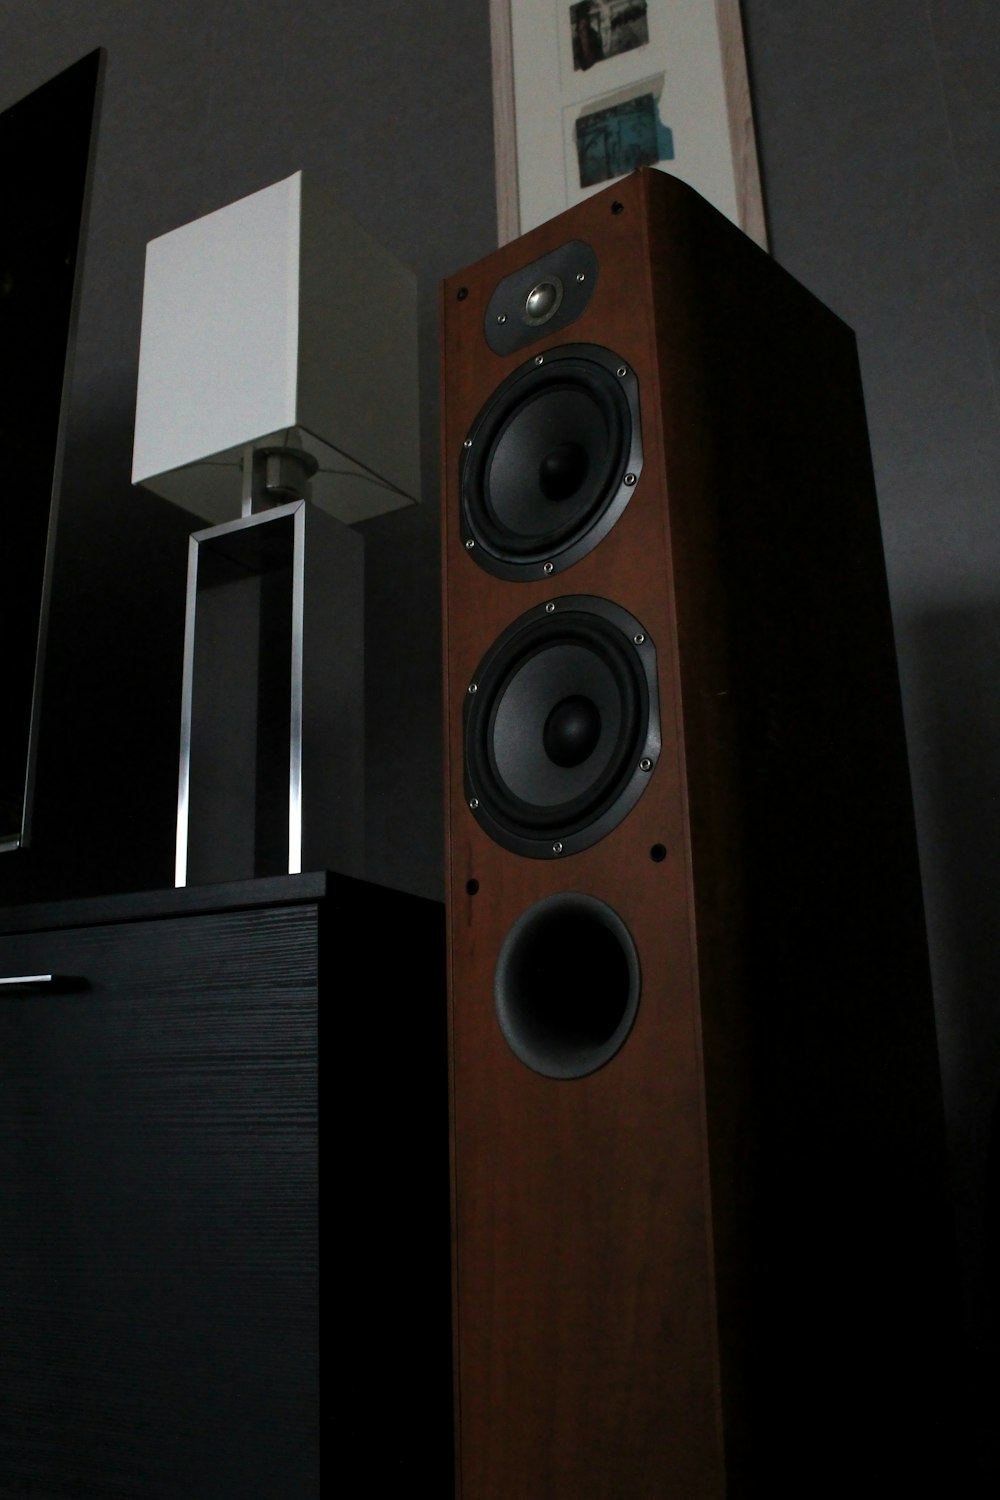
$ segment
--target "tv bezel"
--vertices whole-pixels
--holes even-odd
[[[46,469],[48,504],[38,597],[38,619],[25,620],[25,630],[4,644],[6,652],[23,652],[21,671],[22,682],[30,675],[31,691],[11,694],[23,701],[8,703],[8,730],[25,743],[20,818],[12,818],[8,827],[0,809],[0,854],[26,848],[30,844],[37,768],[40,711],[52,590],[52,576],[77,328],[106,53],[98,47],[0,112],[0,134],[6,127],[12,134],[23,129],[25,118],[37,113],[40,120],[60,121],[60,129],[86,132],[86,150],[81,152],[82,172],[75,174],[66,225],[72,241],[71,287],[66,305],[65,343],[62,361],[52,375],[53,387],[59,381],[58,413],[50,449],[41,457]],[[27,234],[37,231],[27,203],[7,203],[7,211],[20,215]],[[9,806],[16,807],[17,764],[11,769]],[[12,667],[10,677],[16,680],[17,669]]]

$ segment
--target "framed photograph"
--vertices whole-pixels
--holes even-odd
[[[491,0],[498,218],[501,244],[530,229],[637,167],[652,164],[685,180],[759,243],[766,246],[766,233],[738,0]]]

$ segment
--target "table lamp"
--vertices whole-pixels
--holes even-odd
[[[176,885],[255,877],[319,867],[363,874],[363,542],[351,524],[414,503],[420,491],[415,277],[327,198],[307,174],[299,173],[150,241],[146,254],[132,479],[211,524],[189,540],[175,868]]]

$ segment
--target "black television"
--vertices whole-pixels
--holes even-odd
[[[0,398],[0,455],[4,481],[0,523],[0,643],[0,851],[16,850],[29,843],[39,708],[57,505],[83,242],[104,55],[98,48],[0,113],[0,359],[4,372]]]

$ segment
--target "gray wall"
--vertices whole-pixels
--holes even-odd
[[[997,1449],[998,1269],[1000,1262],[1000,915],[1000,399],[1000,12],[994,0],[843,0],[744,0],[743,5],[773,255],[851,324],[858,336],[897,636],[919,834],[973,1368],[972,1418],[979,1423],[994,1494],[1000,1474]]]

